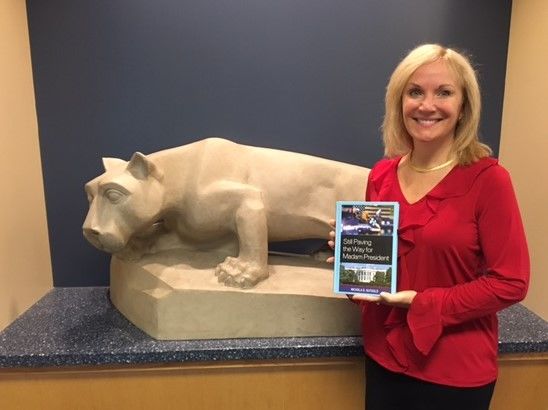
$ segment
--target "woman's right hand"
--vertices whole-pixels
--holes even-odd
[[[329,225],[333,228],[333,230],[329,232],[330,240],[328,240],[328,245],[333,251],[335,248],[335,233],[336,221],[333,219],[329,221]],[[326,259],[327,264],[328,263],[334,263],[334,256],[331,256]]]

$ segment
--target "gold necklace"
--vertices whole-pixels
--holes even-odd
[[[455,160],[455,158],[453,158],[443,163],[433,167],[429,168],[423,168],[415,166],[412,162],[411,156],[409,159],[409,166],[415,171],[421,173],[426,173],[436,171],[444,168],[452,164]]]

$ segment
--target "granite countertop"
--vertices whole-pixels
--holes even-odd
[[[14,322],[0,333],[0,367],[7,368],[89,365],[133,364],[244,360],[256,360],[363,356],[361,337],[318,337],[169,341],[156,341],[134,326],[113,307],[108,298],[108,288],[100,287],[81,288],[54,288],[45,296]],[[548,351],[548,323],[518,303],[499,313],[500,329],[499,352],[504,353],[543,353]]]

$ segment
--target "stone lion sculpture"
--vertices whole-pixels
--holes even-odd
[[[134,260],[161,250],[162,237],[170,235],[182,244],[187,243],[204,250],[216,242],[233,242],[238,253],[226,257],[214,270],[218,280],[228,286],[248,289],[269,276],[267,261],[269,241],[284,241],[308,238],[328,238],[329,226],[328,221],[333,218],[336,200],[359,200],[363,198],[368,172],[366,168],[293,152],[241,145],[221,138],[208,138],[190,144],[146,155],[136,152],[129,161],[111,158],[103,158],[105,172],[85,185],[89,201],[89,211],[83,225],[84,236],[96,247],[126,260]]]

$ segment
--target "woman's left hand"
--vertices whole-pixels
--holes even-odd
[[[372,302],[376,303],[395,307],[408,308],[411,304],[414,298],[417,294],[417,292],[413,290],[404,290],[393,294],[386,292],[381,292],[379,296],[363,295],[354,295],[350,298],[354,301],[361,301]]]

